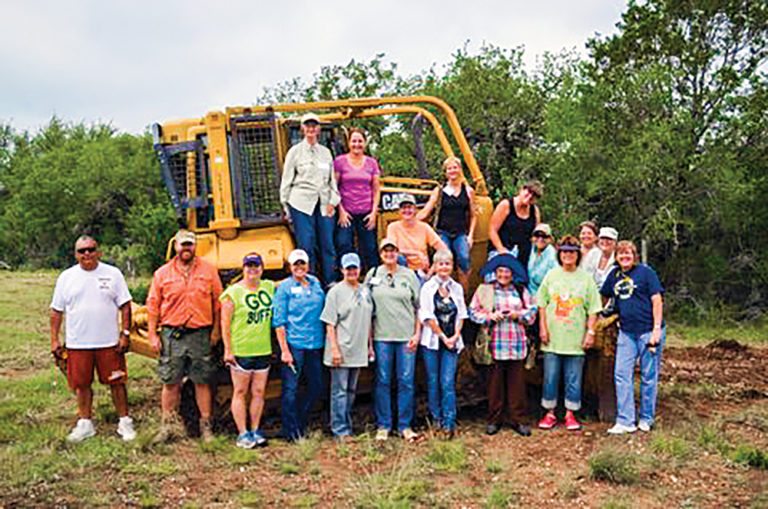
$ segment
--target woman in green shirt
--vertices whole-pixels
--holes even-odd
[[[241,281],[228,287],[219,298],[222,303],[221,320],[222,335],[224,346],[224,361],[230,368],[233,390],[231,410],[239,434],[236,443],[237,447],[248,448],[266,445],[266,440],[259,430],[272,352],[271,339],[272,305],[275,288],[273,281],[261,279],[264,269],[262,259],[257,253],[248,253],[243,260],[243,277]],[[247,428],[246,399],[250,393],[250,404],[249,409],[251,428]]]
[[[594,340],[596,315],[601,309],[600,298],[592,276],[578,266],[582,255],[579,242],[575,237],[568,235],[559,240],[557,260],[560,266],[549,270],[538,290],[537,299],[539,305],[541,350],[544,354],[544,377],[542,389],[542,405],[547,412],[538,424],[540,429],[551,429],[558,423],[554,412],[558,398],[558,388],[562,370],[565,381],[565,425],[567,430],[578,430],[582,426],[573,414],[581,408],[581,393],[584,358],[584,351],[592,346]]]

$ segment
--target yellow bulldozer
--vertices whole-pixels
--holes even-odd
[[[204,117],[165,122],[153,126],[154,147],[164,181],[179,223],[195,233],[197,238],[197,255],[217,266],[225,284],[238,277],[243,254],[254,251],[262,254],[268,278],[285,276],[287,256],[295,246],[291,226],[284,218],[279,198],[280,179],[285,155],[289,148],[301,140],[299,116],[309,111],[319,114],[321,121],[320,141],[336,156],[347,151],[345,129],[373,117],[395,118],[399,123],[409,116],[431,126],[445,157],[455,155],[461,158],[469,175],[464,175],[476,191],[474,204],[478,219],[472,251],[472,265],[476,270],[485,262],[488,240],[488,226],[493,207],[485,182],[453,109],[439,98],[428,96],[369,98],[231,108],[207,113]],[[415,195],[419,208],[424,205],[438,182],[433,179],[408,176],[418,173],[427,178],[428,172],[414,170],[420,162],[418,156],[410,168],[393,168],[383,160],[377,229],[379,238],[383,236],[389,223],[397,219],[400,197],[405,193]],[[131,330],[131,351],[146,356],[157,356],[148,345],[146,308],[137,305]],[[280,395],[278,370],[271,370],[275,376],[268,385],[267,400]],[[466,366],[461,372],[474,371],[468,356],[464,356]],[[173,256],[173,243],[168,240],[166,258]],[[361,380],[361,390],[366,390],[365,380]]]
[[[228,108],[207,113],[204,117],[164,122],[153,126],[154,147],[164,182],[180,225],[194,232],[197,238],[197,254],[217,267],[225,284],[238,277],[243,254],[255,251],[263,257],[267,277],[278,278],[287,274],[286,258],[295,245],[291,225],[285,220],[279,198],[280,179],[286,151],[301,140],[300,116],[310,111],[319,115],[321,122],[320,140],[335,156],[347,152],[345,128],[378,117],[401,122],[408,117],[430,126],[445,157],[457,155],[463,160],[467,179],[476,190],[474,204],[478,220],[471,253],[472,265],[471,290],[479,283],[478,270],[486,260],[489,222],[493,207],[484,178],[453,109],[441,99],[430,96],[366,98]],[[377,231],[380,240],[390,222],[397,219],[400,197],[406,193],[416,196],[417,207],[423,207],[437,183],[424,168],[424,158],[415,150],[414,166],[397,169],[383,159]],[[456,387],[464,402],[476,402],[484,396],[484,381],[468,355],[462,355]],[[135,306],[131,333],[131,351],[155,358],[147,339],[147,316],[145,307]],[[280,390],[279,370],[273,368],[266,396],[267,400],[279,398]],[[586,385],[602,385],[609,371],[607,363],[587,376]],[[600,391],[600,408],[613,409],[612,392]],[[361,378],[360,391],[370,390],[371,374],[367,373]],[[220,404],[229,399],[228,389],[221,387],[217,397]],[[173,243],[169,238],[166,255],[169,260],[173,253]],[[226,386],[227,372],[222,368],[221,382]],[[413,171],[419,163],[422,171]],[[464,341],[472,349],[473,341]]]

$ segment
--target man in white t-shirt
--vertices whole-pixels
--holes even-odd
[[[57,280],[50,308],[51,352],[58,359],[67,357],[67,377],[70,388],[76,393],[79,421],[66,439],[71,442],[79,442],[96,434],[91,418],[93,393],[92,388],[94,366],[102,384],[110,386],[112,398],[120,419],[116,432],[126,441],[136,438],[132,420],[128,415],[126,383],[127,377],[125,354],[128,348],[129,333],[128,328],[131,321],[131,297],[122,273],[117,268],[99,261],[101,254],[96,241],[88,236],[82,236],[75,242],[75,257],[78,263],[61,273]],[[66,345],[59,339],[62,319],[66,314]],[[119,330],[118,314],[122,318],[123,330]]]

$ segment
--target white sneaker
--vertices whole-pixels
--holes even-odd
[[[378,429],[378,430],[375,436],[375,440],[378,441],[386,441],[388,438],[389,434],[389,430],[385,429],[381,428],[383,429]]]
[[[618,435],[630,433],[634,433],[637,429],[637,427],[633,425],[631,426],[626,426],[617,422],[614,426],[607,430],[607,434]]]
[[[131,441],[135,439],[137,434],[133,426],[133,421],[131,417],[128,416],[120,418],[117,430],[118,435],[120,435],[124,441]]]
[[[647,433],[651,431],[652,426],[649,422],[645,421],[639,421],[637,428],[641,431]]]
[[[67,441],[74,443],[77,443],[94,436],[96,434],[93,422],[89,419],[81,419],[78,420],[76,425],[67,437]]]

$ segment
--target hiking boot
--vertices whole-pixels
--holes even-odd
[[[553,411],[548,411],[544,417],[540,420],[538,424],[538,428],[546,430],[549,430],[555,427],[557,423],[557,419]]]
[[[628,426],[618,423],[617,422],[614,426],[607,430],[607,434],[618,435],[630,433],[634,433],[637,429],[635,425]]]
[[[259,430],[254,430],[250,431],[251,438],[257,447],[262,447],[266,446],[268,442],[266,438],[263,436]]]
[[[250,432],[248,431],[242,433],[237,437],[236,442],[236,446],[240,448],[249,449],[254,448],[256,444],[252,437]]]
[[[205,419],[203,418],[199,420],[200,432],[200,436],[204,443],[211,443],[214,439],[214,435],[212,429],[212,424],[210,419]]]
[[[96,433],[91,419],[84,419],[82,418],[77,421],[76,426],[72,430],[67,437],[67,441],[73,443],[78,443],[88,438],[93,437]]]
[[[498,433],[501,427],[497,424],[491,423],[486,426],[485,434],[490,435],[494,435]]]
[[[183,426],[178,415],[176,413],[171,415],[166,415],[161,418],[161,422],[159,430],[152,439],[152,444],[159,444],[166,443],[175,439],[183,437],[185,435]]]
[[[572,411],[567,411],[565,417],[565,426],[567,430],[572,431],[580,430],[582,426],[580,422],[576,418]]]
[[[137,435],[133,425],[133,421],[131,417],[126,416],[120,418],[117,428],[117,434],[121,436],[124,441],[131,441],[135,439]]]
[[[386,441],[388,438],[389,434],[389,430],[381,428],[382,429],[378,429],[374,439],[377,441]]]

